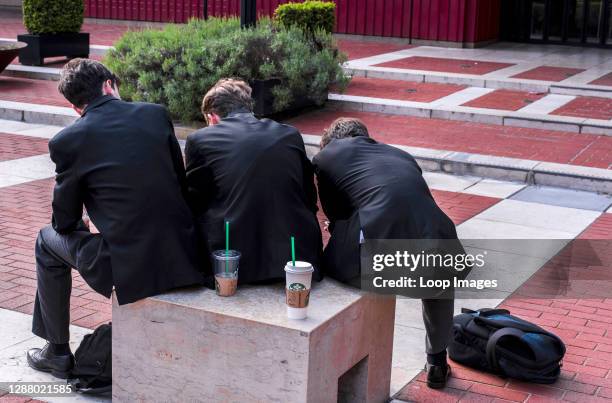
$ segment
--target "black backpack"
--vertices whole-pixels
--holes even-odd
[[[561,365],[566,349],[564,344],[559,337],[545,330],[534,324],[512,315],[506,309],[481,309],[474,311],[463,308],[461,314],[455,316],[453,320],[453,337],[448,349],[449,357],[457,362],[467,366],[497,374],[503,377],[509,377],[530,382],[547,384],[555,382],[559,376]]]
[[[75,353],[75,364],[71,376],[70,382],[76,391],[88,394],[93,394],[110,393],[112,386],[112,362],[111,358],[112,344],[112,332],[111,323],[101,325],[92,332],[94,333],[85,335],[81,343]]]

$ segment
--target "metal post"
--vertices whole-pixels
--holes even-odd
[[[250,27],[254,27],[256,24],[257,15],[256,12],[256,0],[241,0],[240,6],[241,22],[241,27],[243,28]]]

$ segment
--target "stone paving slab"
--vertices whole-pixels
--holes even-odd
[[[608,117],[607,106],[612,100],[597,97],[596,101],[582,100],[580,105],[563,107],[566,103],[575,100],[572,96],[552,95],[555,100],[536,101],[537,105],[533,107],[528,106],[519,110],[494,109],[491,102],[479,107],[475,106],[479,96],[489,93],[492,89],[481,89],[477,87],[471,87],[464,90],[432,102],[423,102],[411,100],[400,100],[396,97],[383,98],[384,93],[377,97],[358,95],[350,91],[345,94],[330,93],[328,105],[332,108],[348,110],[451,120],[455,120],[511,126],[545,129],[578,133],[612,135],[612,121],[603,118]],[[545,114],[549,108],[555,111],[555,115]],[[463,105],[455,104],[466,100]],[[603,109],[595,107],[603,104]]]
[[[530,186],[511,196],[510,199],[543,204],[547,205],[551,205],[603,212],[612,206],[612,196],[582,191],[577,191],[568,189],[538,186]]]
[[[30,348],[44,346],[45,341],[31,333],[31,316],[21,313],[0,308],[0,321],[5,329],[9,329],[9,331],[0,332],[0,382],[63,382],[50,374],[32,370],[27,363],[25,353]],[[52,403],[73,402],[111,402],[110,397],[95,397],[79,394],[70,396],[58,397],[42,397],[38,399]],[[70,329],[71,337],[71,349],[75,351],[84,335],[91,332],[91,330],[72,325]],[[8,394],[3,397],[8,398]],[[0,401],[5,401],[1,397]]]
[[[484,300],[482,306],[499,307],[508,309],[513,313],[529,320],[562,337],[567,346],[567,350],[560,378],[555,384],[549,385],[530,384],[502,378],[474,370],[453,362],[451,364],[453,374],[448,388],[440,391],[433,391],[426,388],[425,377],[423,371],[394,397],[398,402],[413,401],[442,401],[446,402],[469,401],[517,401],[521,402],[556,401],[587,401],[600,402],[612,400],[611,361],[612,357],[608,332],[612,329],[609,321],[612,316],[612,298],[583,298],[527,299],[520,297],[520,291],[516,294],[505,300],[500,304],[486,304]],[[609,235],[612,228],[612,215],[606,214],[600,216],[580,234],[579,238],[601,238]],[[601,254],[609,254],[609,250],[597,251]],[[523,284],[528,287],[532,279]],[[546,267],[537,272],[542,274]]]
[[[372,136],[387,143],[438,150],[442,146],[449,151],[535,161],[527,166],[520,165],[519,168],[533,168],[538,160],[563,164],[577,165],[578,158],[584,158],[584,165],[607,169],[612,165],[612,156],[599,155],[598,149],[609,150],[612,143],[612,138],[605,136],[597,136],[567,133],[549,130],[521,128],[474,123],[391,115],[385,115],[356,111],[349,115],[362,119],[369,128]],[[328,108],[307,113],[285,120],[300,129],[302,133],[318,135],[335,119],[348,113]]]

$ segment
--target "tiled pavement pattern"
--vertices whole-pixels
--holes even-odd
[[[353,77],[348,87],[344,93],[348,95],[392,99],[397,100],[423,102],[431,102],[443,97],[450,95],[465,88],[465,86],[452,84],[428,83],[420,83],[405,81],[358,77]]]
[[[348,55],[349,60],[359,59],[376,55],[383,53],[388,53],[404,49],[412,48],[413,46],[409,45],[392,43],[383,43],[376,41],[362,41],[347,39],[339,39],[338,44],[341,50]]]
[[[468,102],[462,104],[462,106],[481,108],[487,108],[505,110],[516,111],[542,98],[547,94],[541,93],[499,89],[489,93]]]
[[[40,228],[50,223],[50,208],[53,179],[45,179],[19,185],[0,188],[0,288],[2,292],[0,298],[0,308],[11,309],[31,315],[36,288],[36,273],[33,250],[36,237]],[[75,271],[73,275],[73,291],[71,301],[71,319],[73,324],[80,326],[91,328],[109,320],[111,311],[109,301],[92,291]]]
[[[549,66],[541,66],[513,76],[513,78],[518,78],[532,80],[552,81],[557,82],[562,81],[566,79],[584,71],[583,69]]]
[[[129,29],[137,29],[137,27],[129,27],[123,24],[118,24],[98,23],[94,21],[84,23],[81,31],[90,33],[90,44],[111,46],[123,33]],[[17,35],[26,33],[26,29],[23,25],[21,16],[15,13],[3,11],[0,15],[0,38],[16,38]]]
[[[2,133],[2,129],[0,126],[0,136],[2,140],[0,142],[0,161],[4,161],[43,154],[48,152],[48,140],[37,138],[12,134]]]
[[[476,75],[481,75],[489,73],[496,70],[511,66],[512,64],[495,62],[484,62],[469,60],[438,58],[430,57],[412,56],[407,58],[386,62],[375,65],[381,67],[390,67],[394,68],[418,70],[455,73],[460,73]]]
[[[388,143],[420,147],[526,159],[603,168],[612,168],[612,137],[571,133],[548,130],[513,127],[457,121],[453,121],[363,112],[341,111],[326,109],[303,114],[286,121],[296,126],[304,133],[320,135],[325,127],[339,116],[350,116],[362,119],[368,127],[371,135],[375,138]]]
[[[612,324],[612,299],[608,298],[610,293],[608,281],[600,286],[599,295],[587,298],[527,299],[521,298],[521,289],[514,295],[504,301],[500,306],[553,332],[562,338],[567,347],[567,351],[563,364],[560,380],[552,385],[538,385],[506,379],[478,372],[451,361],[453,377],[447,389],[440,391],[432,391],[426,388],[425,375],[423,371],[397,395],[395,399],[410,401],[439,401],[443,402],[472,401],[498,402],[503,401],[535,402],[560,400],[578,402],[604,401],[612,399]],[[612,214],[603,214],[587,227],[577,239],[607,239],[612,231]],[[609,240],[595,245],[599,257],[605,260],[602,266],[609,269],[612,262],[612,244]],[[535,283],[547,285],[552,282],[537,282],[550,275],[556,274],[548,264],[536,273],[523,287],[528,287]],[[581,267],[579,271],[598,270],[603,267]]]
[[[612,119],[612,99],[595,97],[579,97],[550,113],[554,115],[581,117],[585,117],[595,119],[608,120]]]
[[[0,76],[0,100],[55,106],[69,107],[70,105],[58,91],[58,81],[38,80],[23,78]],[[3,129],[0,126],[0,131]]]
[[[612,72],[590,82],[589,84],[596,85],[608,86],[612,86]]]
[[[442,208],[455,222],[461,237],[512,237],[575,237],[594,221],[599,219],[589,232],[603,238],[609,235],[610,221],[606,218],[598,218],[612,203],[612,199],[597,197],[590,194],[558,190],[552,195],[562,207],[548,205],[551,194],[548,189],[534,188],[520,184],[426,172],[425,176],[432,189],[432,194]],[[578,318],[572,311],[581,312],[588,302],[575,301],[576,308],[549,307],[568,310],[566,322],[555,317],[551,323],[543,320],[558,315],[560,311],[551,312],[532,303],[531,308],[545,323],[558,329],[563,337],[568,337],[568,345],[579,344],[573,354],[584,359],[570,357],[575,365],[553,389],[509,382],[454,365],[454,376],[449,388],[442,392],[432,392],[416,379],[395,398],[422,401],[437,399],[446,400],[456,395],[466,399],[479,398],[489,401],[499,394],[521,400],[534,391],[540,394],[531,396],[531,400],[548,395],[571,397],[576,392],[605,395],[606,390],[598,385],[596,390],[589,385],[607,384],[607,378],[592,373],[602,373],[603,360],[595,361],[600,351],[605,354],[607,329],[602,329],[592,317]],[[38,229],[49,222],[51,178],[12,186],[0,187],[0,308],[27,313],[31,313],[35,284],[35,273],[32,248]],[[398,392],[406,382],[419,372],[423,359],[421,350],[423,331],[419,316],[419,302],[414,300],[402,300],[398,306],[394,361],[393,392]],[[91,328],[110,319],[110,306],[108,301],[89,290],[78,274],[74,273],[74,293],[71,310],[73,324]],[[600,299],[600,306],[590,308],[605,310],[612,306],[608,301]],[[42,137],[50,134],[55,130],[38,128],[37,133]],[[580,331],[569,329],[578,320],[585,330]],[[513,307],[513,311],[522,315],[529,310],[524,307]],[[570,201],[581,198],[581,209],[575,208]],[[594,341],[592,335],[603,338]]]

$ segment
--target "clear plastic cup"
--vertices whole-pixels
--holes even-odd
[[[311,286],[312,274],[314,269],[310,263],[304,262],[296,261],[294,266],[292,262],[288,262],[285,267],[286,277],[286,294],[287,314],[289,319],[305,319],[307,315]]]
[[[234,295],[237,289],[238,277],[239,262],[241,255],[239,251],[233,250],[217,250],[212,253],[213,259],[215,282],[215,287],[217,295],[226,297]]]

